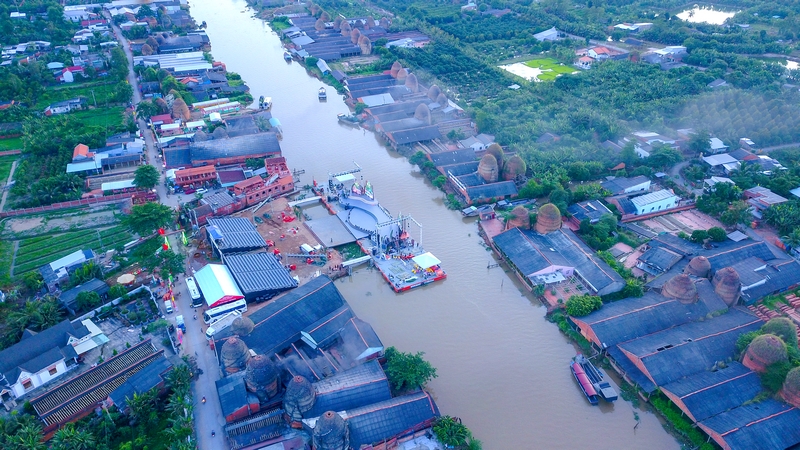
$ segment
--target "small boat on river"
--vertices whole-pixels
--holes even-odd
[[[359,127],[361,121],[357,116],[353,115],[348,115],[341,113],[337,115],[338,121],[343,124],[355,127]]]
[[[283,55],[284,60],[287,61],[292,61],[292,55],[287,51],[285,51]]]
[[[272,105],[272,99],[273,98],[269,97],[260,96],[259,101],[259,108],[262,110],[270,110]]]
[[[598,403],[598,397],[601,397],[608,402],[612,402],[618,399],[618,394],[612,385],[605,379],[605,375],[602,371],[592,364],[590,360],[580,353],[573,360],[571,367],[572,372],[590,403],[594,405]]]
[[[319,100],[326,100],[327,98],[326,89],[323,87],[321,87],[318,92],[318,96]]]

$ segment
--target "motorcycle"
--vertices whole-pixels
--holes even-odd
[[[202,400],[201,400],[204,405],[206,402],[206,398],[204,397],[203,396]]]

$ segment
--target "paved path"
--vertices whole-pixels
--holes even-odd
[[[18,162],[18,160],[14,160],[12,164],[8,178],[5,184],[1,200],[0,201],[0,212],[2,212],[5,206],[5,205],[9,191],[9,189],[7,188],[12,181]]]
[[[206,326],[202,320],[202,307],[195,311],[191,307],[191,300],[184,278],[192,272],[187,262],[187,274],[181,275],[175,287],[177,310],[166,317],[174,324],[176,315],[183,315],[187,331],[184,335],[181,354],[196,356],[198,368],[204,372],[193,385],[195,404],[194,419],[198,449],[205,450],[228,450],[228,445],[223,436],[223,427],[225,421],[216,392],[215,381],[221,377],[215,354],[209,347],[205,335]],[[190,200],[192,196],[181,196],[169,193],[164,183],[165,175],[155,136],[144,119],[138,118],[137,123],[146,144],[148,164],[155,166],[161,174],[160,181],[156,188],[161,203],[176,208],[183,202]],[[123,36],[121,31],[105,11],[107,18],[111,21],[113,30],[128,59],[129,67],[128,83],[134,88],[132,102],[134,109],[142,100],[137,78],[133,68],[133,57],[128,40]],[[174,250],[186,254],[194,250],[188,249],[179,242],[179,235],[172,235],[170,239]],[[204,395],[208,401],[204,404],[200,401]],[[216,437],[211,436],[212,429],[217,433]],[[196,312],[197,320],[192,318]]]
[[[194,418],[198,448],[205,450],[228,450],[227,442],[223,437],[223,428],[225,421],[216,392],[215,381],[220,379],[220,370],[214,353],[209,347],[208,342],[205,337],[206,326],[202,319],[203,308],[191,309],[191,299],[184,278],[192,273],[187,262],[187,274],[181,275],[176,283],[174,291],[177,295],[176,300],[177,310],[166,317],[174,324],[175,316],[183,315],[186,326],[186,333],[184,334],[181,355],[196,355],[198,367],[204,372],[197,381],[193,383],[193,391],[195,402]],[[195,250],[180,245],[178,235],[172,235],[171,239],[174,250],[186,254]],[[204,404],[200,401],[204,395],[208,401]],[[211,436],[211,430],[216,431],[216,437]],[[193,319],[193,314],[197,314],[197,319]]]

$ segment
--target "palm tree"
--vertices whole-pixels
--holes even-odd
[[[63,317],[61,308],[55,299],[51,299],[40,303],[38,312],[36,314],[33,318],[33,325],[38,329],[43,330],[51,327],[61,322]]]
[[[73,423],[69,423],[55,433],[51,442],[51,450],[93,450],[95,447],[95,439],[93,435],[84,430],[80,430],[76,429]]]
[[[42,441],[42,428],[37,423],[32,425],[26,425],[19,429],[14,437],[11,441],[12,447],[21,450],[45,450],[46,446]]]
[[[134,422],[140,424],[144,424],[149,420],[151,415],[155,410],[156,390],[151,390],[141,394],[134,393],[133,397],[127,399],[127,402],[129,410],[129,415]]]
[[[167,376],[167,380],[171,390],[182,397],[187,396],[190,386],[192,375],[188,365],[183,364],[174,368]]]
[[[794,228],[790,234],[785,236],[781,237],[785,244],[793,248],[800,248],[800,229]]]

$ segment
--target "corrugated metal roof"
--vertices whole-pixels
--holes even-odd
[[[133,178],[129,180],[125,180],[110,182],[106,182],[101,184],[101,189],[104,191],[110,191],[115,190],[132,188],[136,187]]]
[[[331,342],[342,330],[349,320],[356,316],[347,303],[339,308],[310,325],[302,331],[310,336],[313,342],[307,342],[314,347],[319,347],[326,348]],[[304,336],[304,340],[308,339]]]
[[[503,182],[490,183],[477,186],[469,186],[466,190],[470,200],[475,201],[483,199],[491,199],[510,196],[518,194],[516,186],[513,181],[501,181]]]
[[[225,217],[223,218],[208,218],[209,228],[214,228],[222,238],[216,241],[216,245],[223,253],[227,252],[248,251],[266,247],[266,243],[264,239],[258,232],[253,223],[244,218]]]
[[[674,197],[678,197],[675,194],[668,190],[662,190],[653,192],[641,196],[633,197],[631,200],[633,204],[639,207]]]
[[[264,132],[255,134],[232,137],[225,139],[216,139],[192,143],[190,146],[191,150],[191,160],[195,162],[234,157],[262,157],[272,154],[280,154],[281,150],[276,134],[271,132]]]
[[[164,381],[164,374],[172,368],[172,364],[163,355],[135,374],[109,394],[109,397],[121,412],[127,408],[127,400],[133,397],[134,394],[142,394],[157,386]]]
[[[297,287],[297,282],[281,264],[274,255],[264,252],[257,253],[225,256],[225,262],[242,291],[247,297],[274,294]]]

